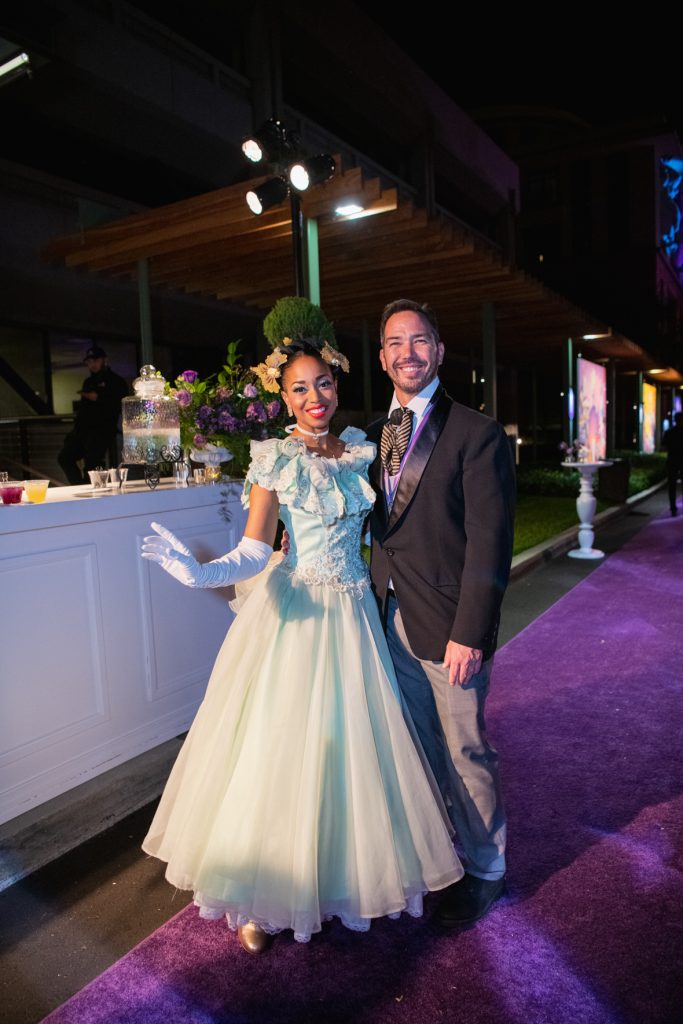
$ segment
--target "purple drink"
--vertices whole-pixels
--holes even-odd
[[[23,485],[5,485],[0,488],[0,496],[4,504],[15,504],[20,503],[23,489]]]

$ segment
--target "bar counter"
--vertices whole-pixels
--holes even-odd
[[[247,517],[240,504],[241,483],[180,487],[165,480],[152,492],[142,482],[128,484],[122,491],[95,491],[88,487],[49,488],[45,504],[0,505],[0,823],[5,821],[187,730],[202,698],[213,662],[233,616],[228,604],[233,589],[193,590],[184,587],[153,563],[139,557],[141,542],[155,519],[174,531],[202,561],[221,555],[238,543]]]

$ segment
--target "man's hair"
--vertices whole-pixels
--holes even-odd
[[[393,301],[386,305],[382,313],[380,323],[380,344],[383,343],[385,330],[388,319],[395,314],[402,312],[414,312],[422,316],[426,319],[433,331],[436,342],[440,338],[437,318],[433,309],[426,303],[422,304],[409,299],[399,299]]]

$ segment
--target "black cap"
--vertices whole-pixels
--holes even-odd
[[[92,359],[105,358],[107,355],[106,351],[96,345],[92,345],[86,352],[83,360],[84,364],[87,360]]]

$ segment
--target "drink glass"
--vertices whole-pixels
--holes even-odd
[[[106,488],[108,481],[108,470],[90,470],[88,473],[93,489],[102,489]]]
[[[193,475],[195,484],[204,484],[206,481],[206,472],[205,468],[194,468]]]
[[[121,489],[127,480],[128,469],[127,467],[109,468],[108,475],[108,484],[109,488],[117,488]]]
[[[48,480],[32,479],[34,480],[25,480],[23,484],[24,489],[28,502],[33,503],[41,503],[45,501],[47,489],[50,481]]]
[[[4,505],[16,504],[20,504],[23,488],[23,483],[11,481],[0,485],[0,497]]]

